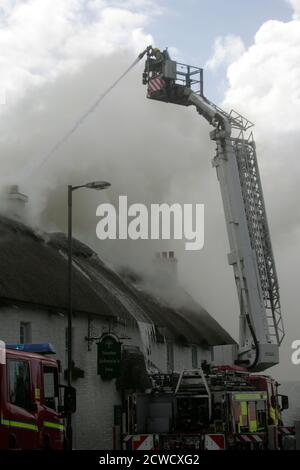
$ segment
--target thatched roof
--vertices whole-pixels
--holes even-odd
[[[152,324],[158,333],[178,341],[201,344],[207,346],[222,344],[231,344],[235,341],[228,334],[209,314],[190,298],[185,308],[175,308],[160,300],[150,293],[138,288],[126,277],[122,277],[106,265],[95,252],[81,242],[73,240],[73,307],[75,312],[106,316],[115,321]],[[37,232],[21,223],[0,215],[0,304],[17,304],[57,311],[67,310],[67,241],[65,235],[59,233],[49,234]]]

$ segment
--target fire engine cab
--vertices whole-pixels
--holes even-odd
[[[59,450],[65,447],[64,419],[66,413],[75,411],[75,402],[74,389],[59,385],[59,374],[60,366],[58,361],[48,355],[56,353],[51,344],[44,343],[42,344],[16,344],[6,345],[1,352],[0,377],[0,450],[19,449],[48,449]],[[64,388],[64,406],[61,405],[61,388]]]

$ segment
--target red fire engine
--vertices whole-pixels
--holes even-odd
[[[281,411],[288,408],[288,397],[278,394],[278,383],[267,375],[253,375],[240,367],[235,366],[213,367],[207,365],[196,370],[184,371],[180,374],[155,374],[150,376],[152,387],[143,393],[130,394],[126,399],[125,430],[123,437],[123,449],[134,450],[165,450],[188,449],[192,450],[259,449],[284,449],[288,444],[295,445],[294,430],[282,427]],[[282,435],[283,430],[287,432],[287,437]],[[290,442],[284,442],[288,438]]]
[[[50,344],[23,344],[19,345],[6,345],[6,349],[1,351],[2,360],[0,366],[0,450],[17,449],[50,449],[59,450],[64,448],[65,443],[64,418],[66,413],[75,411],[75,402],[74,389],[59,385],[59,362],[47,355],[56,353]],[[60,388],[64,388],[64,407],[60,403]]]

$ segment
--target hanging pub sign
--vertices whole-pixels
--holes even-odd
[[[118,377],[120,368],[121,356],[121,343],[114,335],[110,334],[106,334],[101,337],[99,344],[97,342],[97,372],[103,380],[110,380],[114,378]]]

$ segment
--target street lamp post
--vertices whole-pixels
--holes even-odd
[[[73,306],[72,297],[72,227],[72,200],[73,192],[78,189],[84,188],[98,190],[102,190],[111,186],[110,183],[102,181],[97,181],[77,186],[68,185],[68,317],[67,340],[67,383],[69,388],[72,383],[72,329]],[[67,418],[66,434],[67,440],[67,449],[72,451],[72,413],[68,411]]]

